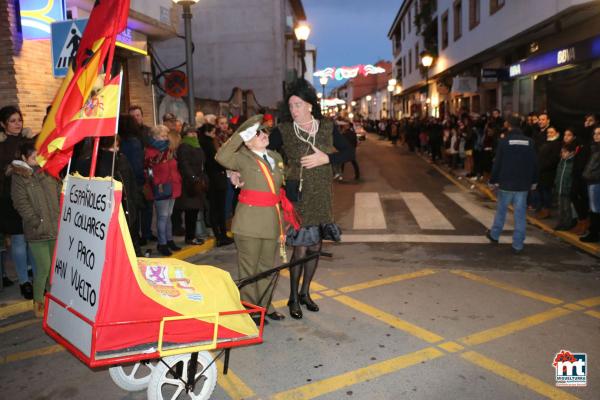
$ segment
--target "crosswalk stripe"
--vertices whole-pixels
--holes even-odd
[[[353,229],[386,229],[387,226],[380,199],[379,194],[375,192],[360,192],[355,194],[354,220]]]
[[[476,203],[465,193],[457,192],[445,192],[445,195],[448,197],[484,226],[490,228],[493,223],[495,212]],[[513,230],[514,228],[512,222],[507,218],[504,229],[507,230]]]
[[[440,235],[418,234],[355,234],[343,233],[341,243],[385,243],[389,242],[398,243],[437,243],[460,244],[489,244],[488,239],[482,235]],[[525,241],[526,244],[544,244],[540,239],[527,237]],[[509,236],[500,236],[500,244],[512,244],[512,237]]]
[[[455,228],[422,192],[402,192],[402,197],[421,229],[442,230],[454,230]]]

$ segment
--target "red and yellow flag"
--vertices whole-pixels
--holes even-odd
[[[52,135],[45,148],[46,152],[38,153],[37,160],[41,167],[54,176],[58,175],[71,156],[75,145],[93,132],[93,136],[113,136],[117,130],[120,100],[120,93],[122,74],[119,74],[99,90],[93,90],[83,107],[64,126],[60,135]]]
[[[67,163],[72,153],[74,145],[85,137],[96,136],[102,136],[96,131],[102,127],[89,122],[74,125],[87,131],[77,131],[77,140],[67,139],[66,135],[74,135],[74,128],[66,129],[68,125],[73,126],[73,121],[84,108],[89,99],[97,79],[108,58],[108,65],[112,65],[112,58],[117,34],[123,30],[126,26],[129,7],[129,0],[97,0],[91,14],[83,35],[76,57],[60,87],[56,95],[41,132],[36,141],[36,147],[38,151],[38,162],[50,173],[56,176]],[[108,81],[110,70],[105,79],[105,86],[111,86]]]

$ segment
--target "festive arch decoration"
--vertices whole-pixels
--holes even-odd
[[[334,79],[339,81],[342,80],[354,78],[360,74],[364,76],[379,74],[386,72],[384,68],[376,66],[370,64],[364,65],[355,65],[357,66],[346,67],[346,66],[337,68],[333,67],[329,67],[322,70],[316,71],[312,76],[319,77],[326,77],[330,79]]]

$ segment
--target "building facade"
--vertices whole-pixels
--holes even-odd
[[[95,1],[89,0],[73,0],[46,2],[60,5],[61,10],[51,17],[36,11],[28,10],[32,3],[41,3],[19,0],[0,0],[0,95],[2,106],[12,104],[18,106],[23,111],[26,126],[36,132],[40,130],[47,106],[51,103],[62,79],[54,76],[53,67],[52,45],[50,37],[50,21],[58,22],[71,19],[84,19],[88,17]],[[148,58],[148,44],[175,36],[175,31],[171,23],[171,14],[172,2],[168,0],[131,0],[127,30],[120,36],[114,58],[121,63],[124,70],[124,81],[121,102],[121,110],[126,110],[131,104],[140,104],[145,111],[146,124],[154,123],[154,91],[150,74],[150,62]],[[38,26],[37,33],[30,30],[31,26]]]
[[[581,87],[596,82],[599,54],[593,50],[600,33],[600,2],[588,0],[538,1],[532,0],[410,0],[404,2],[398,12],[388,34],[394,53],[394,74],[403,90],[393,98],[404,113],[421,114],[428,108],[430,114],[439,115],[464,111],[476,113],[487,112],[494,108],[525,114],[532,111],[559,109],[565,105],[555,103],[567,92],[566,88],[558,90],[555,86],[565,86],[579,78]],[[421,54],[425,49],[435,58],[431,68],[424,68],[421,62]]]
[[[275,108],[283,98],[284,84],[301,74],[300,46],[294,35],[294,28],[298,21],[307,19],[301,0],[203,0],[192,7],[192,33],[195,49],[193,55],[194,79],[194,94],[197,100],[196,106],[210,112],[215,111],[206,108],[209,101],[224,102],[231,98],[232,93],[236,88],[252,92],[258,107]],[[175,38],[159,44],[155,48],[157,56],[168,67],[173,67],[183,62],[185,56],[183,39]],[[306,77],[312,77],[316,58],[316,47],[306,43]],[[253,113],[246,108],[245,100],[231,105],[230,114],[247,115]],[[178,31],[183,32],[181,24]]]

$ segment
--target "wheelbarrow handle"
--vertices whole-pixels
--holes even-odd
[[[302,258],[296,259],[284,264],[282,264],[273,268],[251,276],[236,281],[236,284],[239,290],[240,289],[247,285],[270,276],[271,275],[284,269],[288,269],[295,266],[302,264],[306,262],[321,257],[319,256],[332,257],[331,253],[321,251],[319,252],[312,252],[308,255]]]

